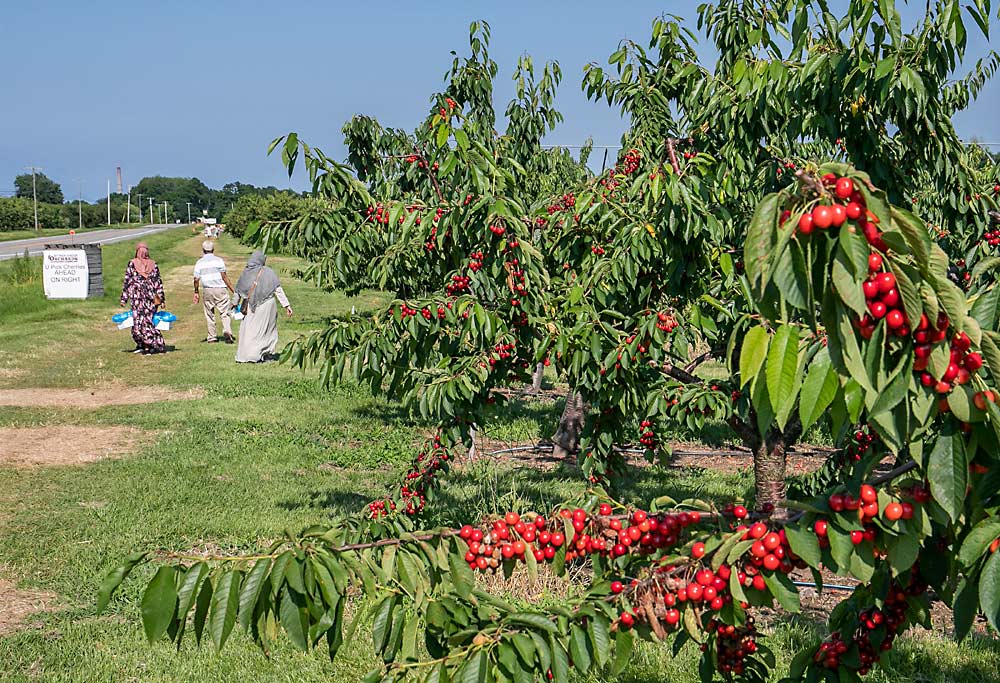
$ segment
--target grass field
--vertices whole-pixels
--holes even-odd
[[[0,579],[45,603],[46,609],[18,624],[3,616],[13,597],[0,592],[0,681],[269,681],[356,681],[374,664],[363,632],[331,663],[320,653],[302,654],[285,644],[268,660],[243,637],[234,636],[222,654],[187,644],[179,655],[168,644],[146,645],[138,621],[139,579],[127,581],[106,615],[94,615],[94,593],[102,574],[135,549],[248,550],[267,543],[285,530],[353,514],[372,497],[384,493],[405,467],[428,426],[354,385],[321,390],[313,375],[278,365],[236,366],[233,346],[198,343],[205,333],[200,312],[191,302],[190,274],[201,241],[182,228],[147,238],[167,283],[167,305],[180,319],[166,339],[176,350],[158,357],[133,356],[131,338],[111,325],[120,286],[118,278],[132,252],[127,242],[105,248],[106,298],[95,302],[46,301],[39,281],[13,286],[0,262],[0,389],[104,389],[155,386],[180,392],[198,388],[204,396],[137,405],[70,407],[0,407],[0,429],[78,427],[99,440],[104,429],[135,428],[134,445],[122,456],[79,466],[0,466]],[[454,524],[511,506],[543,508],[582,491],[577,474],[566,469],[543,471],[485,459],[453,473],[429,524]],[[891,655],[892,673],[875,672],[872,681],[982,682],[998,680],[1000,650],[995,641],[980,637],[957,646],[942,635],[914,634]],[[724,500],[746,496],[753,485],[750,473],[648,468],[634,477],[623,496],[636,504],[660,493]],[[373,306],[384,297],[374,291],[355,298],[318,291],[292,278],[293,260],[272,259],[297,315],[278,322],[282,340],[318,327],[323,315]],[[642,647],[618,682],[697,681],[696,651],[689,647],[674,661],[665,647]],[[524,403],[484,430],[492,441],[529,442],[551,433],[561,405],[555,401]],[[805,618],[778,619],[770,643],[785,663],[816,625]],[[242,269],[248,250],[226,238],[217,248],[235,275]],[[89,444],[67,442],[60,449],[72,450]]]

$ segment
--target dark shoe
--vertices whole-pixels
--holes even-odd
[[[203,340],[203,343],[216,343],[219,341],[216,339],[209,339],[207,338]]]
[[[233,344],[234,342],[234,338],[232,334],[225,334],[224,337],[224,342],[227,344]]]

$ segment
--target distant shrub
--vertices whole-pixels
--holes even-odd
[[[0,198],[0,231],[5,231],[31,229],[35,227],[33,202],[29,199],[15,197],[11,198]],[[61,205],[57,205],[38,203],[38,215],[39,227],[46,228],[65,228],[67,224]]]
[[[255,221],[267,222],[292,220],[306,212],[318,200],[299,197],[289,193],[280,193],[266,196],[258,195],[247,195],[238,199],[231,210],[226,213],[222,221],[225,225],[228,233],[238,238],[242,238],[246,233],[248,225]]]

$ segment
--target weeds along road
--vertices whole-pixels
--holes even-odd
[[[31,257],[40,255],[47,244],[100,244],[105,245],[138,238],[176,228],[188,228],[187,224],[151,224],[137,228],[111,229],[91,231],[72,236],[68,234],[52,236],[54,235],[4,242],[0,242],[0,261],[24,255],[26,249]]]

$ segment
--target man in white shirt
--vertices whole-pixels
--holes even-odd
[[[233,337],[231,328],[230,293],[235,291],[228,278],[224,261],[214,254],[214,243],[208,239],[202,243],[203,255],[194,268],[194,303],[199,304],[199,286],[203,291],[202,298],[208,333],[205,342],[212,343],[217,342],[215,312],[221,317],[225,343],[233,343]]]

